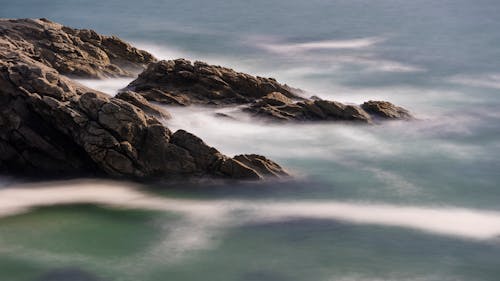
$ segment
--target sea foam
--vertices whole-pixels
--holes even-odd
[[[377,225],[406,228],[441,235],[481,240],[498,238],[500,234],[500,212],[495,211],[450,207],[405,206],[385,204],[354,202],[344,202],[332,200],[315,201],[307,200],[300,201],[232,200],[198,200],[169,198],[153,195],[132,185],[119,182],[99,181],[72,181],[66,182],[13,186],[0,190],[0,216],[7,216],[25,212],[35,207],[63,204],[90,203],[123,208],[144,209],[179,213],[185,215],[188,219],[200,221],[211,221],[210,228],[218,227],[217,223],[224,225],[282,221],[300,218],[343,221],[347,223]],[[185,243],[196,243],[199,237],[187,237]],[[237,220],[230,219],[235,215],[239,216]]]

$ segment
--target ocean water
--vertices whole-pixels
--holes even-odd
[[[145,186],[121,182],[85,180],[25,184],[20,178],[0,178],[0,280],[19,281],[100,280],[104,281],[211,280],[279,281],[284,280],[351,281],[500,281],[500,88],[500,3],[496,1],[423,1],[380,0],[242,1],[161,0],[151,1],[1,0],[0,18],[43,17],[74,27],[94,29],[100,33],[117,35],[163,59],[183,57],[227,66],[256,75],[271,77],[317,96],[358,104],[371,99],[385,99],[410,109],[419,120],[408,122],[391,122],[370,126],[323,123],[319,124],[273,125],[243,116],[237,121],[215,118],[215,112],[237,113],[236,109],[186,108],[168,107],[174,118],[163,122],[170,128],[190,130],[226,154],[259,153],[276,160],[294,175],[294,179],[261,183],[208,183],[201,185],[160,184]],[[130,81],[125,78],[99,81],[85,80],[81,82],[112,95]]]

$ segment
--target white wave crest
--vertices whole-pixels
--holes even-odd
[[[490,74],[476,75],[457,75],[449,78],[448,81],[457,84],[466,85],[464,86],[480,87],[496,89],[500,89],[500,73],[488,73]]]
[[[280,201],[276,202],[262,201],[230,200],[198,200],[176,199],[155,196],[142,191],[133,186],[110,182],[85,181],[33,186],[24,186],[10,187],[0,191],[0,216],[6,216],[26,211],[34,207],[61,204],[92,203],[118,207],[146,209],[181,213],[192,219],[199,221],[210,221],[208,228],[216,228],[218,224],[223,225],[230,224],[253,223],[288,220],[298,218],[336,220],[350,223],[378,225],[407,228],[436,234],[474,239],[490,239],[497,238],[500,234],[500,212],[450,207],[397,206],[397,205],[331,201]],[[196,231],[191,231],[201,236],[182,237],[185,246],[195,247],[203,246],[206,242],[204,230],[207,227],[201,227]],[[231,217],[236,213],[245,216],[232,221]]]
[[[256,46],[267,51],[278,53],[296,53],[317,50],[347,49],[358,49],[370,47],[376,44],[385,40],[384,38],[376,37],[367,37],[365,38],[352,39],[344,40],[329,40],[315,41],[300,43],[285,43],[263,42],[256,44]]]

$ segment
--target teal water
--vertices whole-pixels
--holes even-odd
[[[259,153],[275,159],[295,175],[294,181],[259,184],[211,184],[207,186],[154,186],[156,199],[196,200],[193,206],[206,204],[220,211],[219,199],[244,204],[222,215],[215,213],[204,219],[193,219],[192,214],[168,208],[128,208],[98,205],[52,206],[0,218],[0,280],[104,280],[323,280],[327,281],[432,280],[500,280],[500,214],[500,47],[500,3],[496,1],[400,1],[396,0],[306,1],[193,1],[75,1],[1,1],[0,17],[44,17],[73,27],[92,28],[103,34],[115,34],[166,59],[182,57],[226,65],[252,74],[275,77],[280,81],[306,90],[308,94],[354,103],[372,99],[386,99],[410,109],[420,120],[409,122],[394,122],[368,127],[337,124],[271,125],[251,120],[235,121],[214,119],[212,108],[169,108],[174,117],[166,125],[191,131],[226,154]],[[127,84],[127,80],[83,81],[110,94]],[[466,218],[457,209],[493,216]],[[16,187],[18,179],[4,179],[4,189]],[[431,207],[443,210],[444,218],[425,212]],[[292,212],[287,216],[270,219],[281,208]],[[339,203],[348,204],[348,209],[323,208],[321,204],[335,206]],[[262,214],[251,212],[251,204],[262,204]],[[394,217],[372,204],[390,206]],[[321,215],[308,213],[317,208]]]

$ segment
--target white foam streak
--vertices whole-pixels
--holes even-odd
[[[143,192],[133,186],[126,186],[119,183],[86,181],[88,182],[70,182],[58,185],[21,187],[11,187],[0,191],[0,216],[6,216],[25,211],[34,207],[61,204],[90,203],[127,208],[135,208],[182,213],[193,222],[205,221],[210,223],[207,228],[212,229],[231,223],[282,221],[296,218],[338,220],[350,223],[378,225],[407,228],[436,234],[474,239],[488,239],[497,238],[500,234],[500,212],[449,207],[427,207],[331,201],[298,201],[283,202],[232,200],[197,200],[175,199],[160,197]],[[207,241],[204,232],[205,227],[198,227],[194,232],[198,235],[183,237],[182,231],[173,236],[181,239],[185,248],[206,246]],[[230,220],[234,212],[243,217],[236,220]]]
[[[424,68],[391,60],[379,58],[374,55],[364,55],[352,56],[336,56],[331,58],[332,62],[347,64],[356,65],[365,67],[364,71],[370,71],[393,72],[397,73],[416,72],[422,72],[426,70]]]
[[[172,46],[158,45],[153,44],[144,42],[133,42],[133,44],[136,48],[146,50],[158,59],[163,59],[168,60],[180,58],[193,59],[193,55],[186,52],[178,48]]]
[[[500,233],[500,213],[456,208],[442,208],[408,207],[389,205],[355,204],[351,203],[331,202],[320,203],[316,202],[302,203],[284,204],[274,204],[265,209],[270,213],[271,218],[275,217],[280,219],[301,217],[319,219],[331,219],[362,224],[370,224],[401,227],[415,229],[428,232],[454,236],[459,236],[480,239],[485,239],[497,237]]]
[[[103,80],[95,79],[74,79],[78,82],[88,87],[102,92],[111,96],[115,96],[118,92],[120,90],[124,88],[131,82],[136,78],[114,78],[112,79],[101,79]]]
[[[450,82],[467,86],[480,87],[490,88],[495,89],[500,89],[500,73],[488,73],[490,74],[476,75],[459,75],[451,77],[447,80]]]
[[[317,50],[347,49],[358,49],[370,47],[385,40],[383,38],[375,37],[367,37],[365,38],[354,39],[346,40],[331,40],[315,41],[300,43],[267,43],[263,42],[256,45],[258,47],[268,51],[278,53],[296,53]]]

